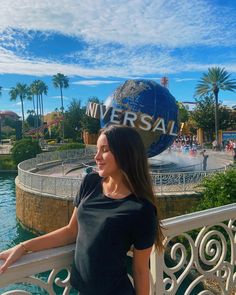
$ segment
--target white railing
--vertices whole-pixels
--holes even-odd
[[[41,194],[47,194],[59,197],[74,197],[76,194],[81,183],[82,175],[77,177],[70,177],[60,176],[44,175],[37,173],[31,171],[36,169],[42,167],[42,164],[52,165],[54,162],[57,167],[50,172],[60,172],[61,175],[64,175],[65,167],[64,162],[68,159],[77,163],[77,165],[80,163],[91,161],[91,158],[94,153],[94,148],[85,148],[87,149],[76,150],[72,150],[57,152],[50,152],[38,154],[36,158],[31,159],[21,162],[18,166],[18,175],[17,179],[19,182],[19,184],[33,191],[39,192]]]
[[[14,295],[45,294],[56,295],[53,285],[55,284],[63,289],[63,295],[69,294],[71,287],[69,283],[70,270],[73,259],[74,251],[74,245],[69,245],[67,246],[43,251],[35,253],[28,254],[24,256],[17,262],[13,265],[2,275],[0,275],[0,285],[1,295]],[[67,273],[67,277],[63,280],[58,277],[58,273],[64,269]],[[49,270],[50,272],[46,279],[35,275],[44,272]],[[14,287],[7,291],[4,290],[8,285],[14,283]],[[19,287],[17,286],[19,283]]]
[[[33,191],[39,192],[41,194],[48,194],[60,197],[72,197],[76,194],[82,178],[82,174],[75,177],[66,177],[64,175],[68,167],[72,167],[84,163],[91,161],[93,155],[96,150],[92,147],[81,150],[73,150],[58,152],[50,152],[39,154],[36,158],[27,160],[22,162],[18,165],[18,180],[21,185]],[[156,193],[190,192],[199,190],[198,186],[204,177],[211,174],[225,170],[226,166],[221,168],[212,170],[203,171],[181,172],[155,173],[151,173],[151,175],[154,187]],[[39,171],[34,174],[33,170],[41,167],[44,165],[55,165],[51,171],[55,175],[42,175]],[[73,165],[67,161],[74,161]]]
[[[77,159],[81,157],[93,157],[95,153],[96,149],[97,148],[90,146],[92,147],[87,147],[83,149],[78,149],[52,152],[48,152],[39,154],[36,156],[37,162],[38,163],[44,163],[58,160],[73,159]]]
[[[151,176],[154,188],[156,193],[160,193],[160,194],[164,193],[185,192],[199,191],[200,187],[199,186],[204,177],[209,176],[216,173],[221,172],[226,170],[226,168],[221,168],[217,169],[204,171],[180,172],[158,173],[151,173]]]
[[[235,225],[236,217],[236,203],[228,205],[164,220],[163,224],[166,229],[166,239],[165,244],[166,248],[165,255],[159,255],[153,254],[151,258],[151,266],[155,287],[155,295],[175,295],[178,291],[182,295],[198,294],[201,295],[213,295],[217,294],[228,295],[236,294],[236,229]]]
[[[235,225],[236,213],[236,204],[229,205],[198,212],[164,220],[163,223],[165,230],[166,239],[165,244],[166,248],[165,253],[159,255],[154,251],[151,256],[151,265],[150,272],[152,280],[151,295],[172,295],[176,294],[187,295],[193,294],[204,295],[213,295],[217,294],[228,295],[235,294],[236,282],[236,229]],[[13,265],[2,275],[0,275],[0,289],[12,283],[28,283],[42,289],[38,294],[42,294],[45,290],[51,295],[56,295],[53,287],[53,283],[61,287],[64,290],[59,294],[67,295],[70,291],[69,279],[70,271],[70,265],[73,259],[74,245],[44,251],[36,253],[28,254]],[[36,294],[28,291],[19,291],[21,285],[15,289],[1,294],[4,295],[11,295]],[[47,280],[42,280],[34,275],[47,270],[52,270]],[[63,280],[57,277],[58,271],[66,269],[68,276]]]

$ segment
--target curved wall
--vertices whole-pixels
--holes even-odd
[[[16,177],[16,216],[22,225],[28,229],[36,233],[41,234],[49,232],[59,228],[68,224],[74,208],[72,198],[59,198],[54,196],[43,194],[38,194],[22,186]]]
[[[41,234],[49,232],[59,228],[68,224],[74,208],[73,203],[73,198],[69,197],[60,198],[47,194],[41,194],[24,187],[20,184],[18,178],[16,178],[16,215],[21,224],[28,229],[36,233]],[[185,214],[199,201],[199,194],[194,193],[186,194],[180,193],[182,194],[166,195],[158,196],[158,202],[160,218],[162,219]]]

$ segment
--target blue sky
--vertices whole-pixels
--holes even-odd
[[[60,106],[59,91],[52,86],[52,75],[60,72],[68,76],[70,80],[70,88],[64,91],[65,101],[65,107],[69,104],[72,98],[80,99],[84,105],[90,96],[96,96],[103,101],[125,80],[138,78],[153,79],[159,83],[161,76],[169,76],[169,90],[178,101],[193,101],[194,89],[203,72],[207,71],[208,67],[217,66],[224,67],[236,80],[236,1],[228,0],[125,0],[52,0],[48,1],[24,0],[0,0],[0,84],[3,88],[0,100],[0,110],[12,110],[20,114],[20,102],[10,102],[8,92],[18,82],[30,84],[36,79],[42,79],[49,87],[48,95],[44,97],[45,103],[45,111],[49,112]],[[220,92],[220,100],[226,105],[231,106],[236,104],[236,93],[230,92]],[[32,109],[31,102],[26,102],[26,109]]]

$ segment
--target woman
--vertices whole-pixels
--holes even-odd
[[[97,152],[95,156],[97,167],[97,173],[90,173],[85,176],[74,202],[75,206],[74,212],[68,225],[51,233],[29,240],[1,253],[0,259],[6,259],[0,271],[5,271],[9,265],[29,251],[37,251],[60,246],[76,242],[75,258],[71,274],[71,285],[78,290],[80,295],[149,295],[149,259],[152,247],[155,242],[158,249],[162,251],[162,242],[163,238],[155,204],[149,173],[145,149],[140,136],[134,128],[113,125],[101,130],[97,143]],[[126,268],[126,253],[133,244],[133,268],[134,288],[128,278]]]

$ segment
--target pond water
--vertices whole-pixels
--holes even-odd
[[[35,237],[35,235],[23,228],[17,220],[15,210],[16,210],[15,193],[15,178],[17,175],[13,173],[0,173],[0,251],[7,249],[25,240]],[[41,289],[35,286],[28,286],[25,284],[12,284],[5,288],[0,288],[0,295],[7,291],[17,289],[26,290],[32,294],[42,295],[49,294]],[[48,273],[45,273],[38,276],[43,279],[47,279]],[[62,294],[61,289],[55,289],[57,295]],[[78,294],[72,290],[70,294],[73,295]],[[62,274],[63,277],[65,274]]]
[[[16,174],[12,173],[8,174],[9,173],[0,173],[0,251],[13,246],[20,242],[35,236],[33,234],[26,230],[18,223],[16,219],[15,208],[15,180]]]

